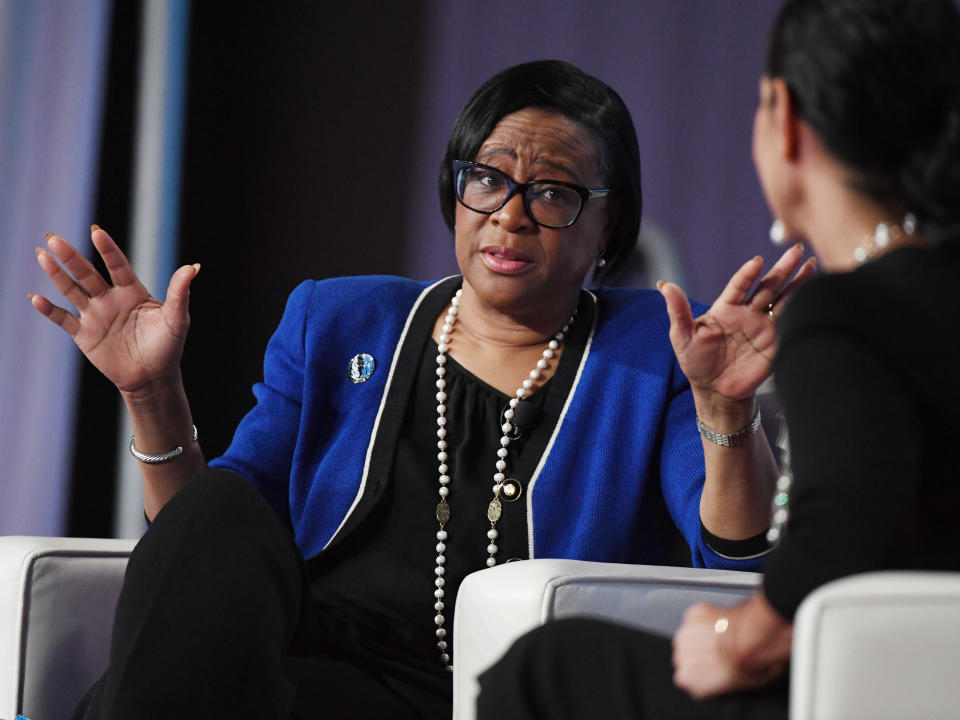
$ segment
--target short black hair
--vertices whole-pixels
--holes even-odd
[[[610,235],[604,257],[607,261],[604,271],[611,270],[630,253],[637,240],[642,210],[641,173],[639,150],[632,118],[623,101],[613,89],[569,63],[555,59],[521,64],[505,69],[484,83],[465,104],[454,123],[439,174],[439,194],[442,213],[447,226],[453,231],[456,205],[452,164],[456,160],[474,160],[480,147],[503,117],[526,108],[534,108],[555,112],[574,122],[585,130],[597,149],[596,161],[605,187],[612,188]]]
[[[789,0],[781,9],[773,27],[766,62],[765,75],[785,81],[799,116],[809,125],[830,152],[856,174],[852,181],[854,187],[892,212],[913,212],[926,239],[934,242],[960,239],[960,12],[953,0]]]

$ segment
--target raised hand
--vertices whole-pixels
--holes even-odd
[[[657,284],[666,301],[671,326],[670,338],[681,368],[695,389],[710,391],[731,400],[747,400],[770,372],[776,349],[776,334],[773,319],[780,313],[787,298],[798,286],[815,273],[815,258],[802,263],[803,247],[798,244],[786,251],[751,293],[751,289],[763,270],[763,259],[758,256],[748,261],[734,274],[721,294],[706,313],[694,320],[688,298],[678,286],[668,283]]]
[[[84,355],[124,393],[148,392],[171,382],[179,383],[179,365],[189,324],[188,303],[189,285],[200,269],[199,264],[181,267],[172,275],[164,303],[153,298],[134,273],[127,259],[109,235],[97,226],[91,228],[91,240],[106,265],[112,284],[108,284],[90,262],[61,236],[47,235],[47,250],[37,248],[38,262],[60,293],[77,311],[76,315],[39,295],[29,295],[32,305],[71,336]]]

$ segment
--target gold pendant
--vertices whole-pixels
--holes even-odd
[[[499,498],[495,497],[488,506],[487,513],[488,520],[492,523],[496,523],[501,516],[502,508]]]
[[[514,502],[519,499],[522,493],[522,486],[516,479],[508,479],[504,481],[502,489],[502,494],[505,500],[509,502]]]

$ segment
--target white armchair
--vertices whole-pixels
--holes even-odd
[[[795,619],[791,671],[790,717],[796,720],[828,720],[844,718],[869,718],[873,720],[916,718],[931,720],[960,718],[960,573],[910,572],[865,573],[826,584],[805,598]]]
[[[704,601],[722,605],[731,605],[751,594],[761,581],[761,575],[754,573],[659,566],[630,565],[554,559],[544,559],[510,563],[470,574],[462,584],[456,601],[453,649],[454,677],[454,720],[473,720],[479,687],[477,677],[501,656],[519,636],[548,621],[573,616],[588,616],[622,623],[661,634],[671,634],[680,624],[684,610],[695,602]]]
[[[791,673],[790,717],[796,720],[960,718],[960,573],[887,572],[859,575],[827,584],[806,598],[796,618]],[[752,573],[598,563],[563,560],[536,560],[505,565],[471,574],[463,583],[457,598],[454,634],[454,720],[473,720],[478,689],[477,677],[522,634],[550,620],[578,615],[605,619],[664,634],[674,632],[686,607],[699,600],[729,606],[757,587],[762,576]]]
[[[960,573],[870,573],[845,579],[821,587],[804,602],[796,618],[792,667],[791,717],[800,720],[844,718],[960,718],[960,684],[955,680],[960,663]],[[75,703],[106,666],[112,618],[132,541],[55,538],[0,537],[0,720],[13,720],[19,712],[33,720],[59,720],[68,717]],[[761,580],[758,574],[665,567],[621,565],[564,560],[535,560],[504,565],[469,575],[458,594],[454,640],[454,717],[459,720],[473,719],[478,675],[498,658],[519,635],[553,618],[589,615],[669,634],[678,626],[684,609],[697,600],[729,605],[752,592]]]
[[[34,720],[65,720],[85,691],[106,668],[114,610],[133,541],[0,536],[0,720],[12,720],[20,713]]]

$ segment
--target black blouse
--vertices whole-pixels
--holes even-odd
[[[782,318],[776,376],[789,430],[794,479],[790,494],[788,527],[781,543],[768,562],[764,582],[767,599],[785,618],[792,618],[803,597],[823,583],[852,573],[893,568],[960,569],[960,477],[957,470],[957,439],[960,435],[960,385],[956,373],[960,360],[960,313],[956,313],[956,289],[960,274],[960,258],[946,252],[910,247],[893,251],[854,272],[822,276],[801,287]]]
[[[358,642],[379,662],[390,662],[448,679],[436,643],[434,586],[439,524],[435,512],[439,501],[436,367],[437,345],[428,334],[441,308],[422,308],[412,332],[427,332],[416,363],[416,375],[401,421],[391,469],[376,504],[347,539],[308,561],[314,601],[321,616],[336,621],[328,639],[332,644]],[[493,497],[492,488],[503,419],[510,397],[477,378],[447,354],[446,401],[450,519],[446,526],[445,624],[451,649],[456,592],[465,575],[486,567],[489,523],[485,510]],[[522,490],[513,501],[503,501],[503,514],[497,525],[498,563],[529,557],[526,487],[558,421],[578,367],[593,322],[594,302],[584,291],[576,321],[564,341],[565,346],[554,375],[525,400],[515,422],[521,434],[510,443],[506,476],[518,481]]]

